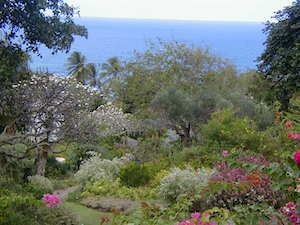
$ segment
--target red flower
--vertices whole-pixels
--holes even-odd
[[[255,179],[257,180],[253,180],[252,183],[258,185],[256,184],[261,184],[261,180],[259,179]]]
[[[289,121],[285,123],[285,127],[290,127],[294,124],[290,121]]]

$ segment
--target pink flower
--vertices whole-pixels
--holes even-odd
[[[197,225],[195,223],[188,221],[183,221],[185,222],[181,222],[175,225]]]
[[[297,153],[296,151],[293,155],[294,159],[297,164],[300,164],[300,153],[299,149]]]
[[[198,212],[193,213],[191,214],[191,218],[198,220],[200,216],[200,213]]]
[[[228,156],[229,152],[226,150],[221,153],[223,157],[224,155],[224,157]]]
[[[299,223],[300,221],[300,217],[295,215],[291,215],[289,218],[290,222],[295,223]]]
[[[292,132],[288,132],[287,134],[288,138],[296,140],[300,139],[300,134],[296,134]]]
[[[294,124],[290,121],[289,121],[285,123],[285,127],[290,127]]]
[[[292,132],[288,132],[287,135],[289,138],[293,139],[294,135],[294,133]]]
[[[294,134],[294,139],[295,139],[299,140],[300,138],[300,134]]]
[[[298,205],[292,202],[288,202],[286,205],[286,207],[291,208],[296,208],[297,206]]]
[[[51,194],[44,194],[43,197],[42,201],[43,199],[43,201],[47,206],[48,207],[52,207],[58,205],[61,201],[59,197]]]

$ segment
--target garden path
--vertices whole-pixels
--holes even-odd
[[[65,189],[56,190],[52,193],[57,196],[62,200],[66,200],[68,196],[68,194],[73,192],[81,188],[81,186],[80,185],[76,185],[76,186],[69,187]]]

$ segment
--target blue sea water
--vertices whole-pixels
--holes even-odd
[[[120,19],[87,18],[76,19],[76,23],[83,25],[88,29],[89,36],[88,39],[76,37],[70,52],[75,51],[80,51],[86,56],[88,62],[101,63],[105,62],[110,57],[117,56],[125,59],[131,56],[134,50],[143,52],[147,46],[146,41],[154,41],[158,38],[165,40],[174,40],[187,43],[199,47],[209,47],[213,53],[229,60],[236,65],[239,71],[245,71],[256,67],[256,58],[262,53],[265,36],[261,31],[264,27],[263,23],[253,22],[218,22],[196,21],[184,21],[150,20]],[[40,51],[42,58],[32,54],[31,69],[37,70],[47,71],[60,74],[66,74],[65,62],[69,54],[61,53],[53,55],[48,49],[41,47]]]

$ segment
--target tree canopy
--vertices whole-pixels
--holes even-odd
[[[145,113],[156,93],[163,89],[176,86],[183,89],[188,93],[192,93],[196,91],[206,75],[211,74],[216,74],[224,72],[231,67],[226,61],[210,53],[207,49],[203,49],[176,42],[168,42],[160,41],[157,43],[152,43],[144,53],[135,53],[133,58],[126,62],[122,62],[116,59],[110,61],[101,68],[105,71],[102,74],[108,83],[109,91],[108,96],[113,96],[115,100],[121,104],[125,112],[136,113]]]
[[[78,35],[87,37],[87,30],[82,26],[74,24],[73,17],[77,12],[76,9],[70,6],[62,0],[17,0],[13,1],[9,0],[2,0],[0,3],[0,28],[3,35],[2,39],[3,39],[7,42],[9,46],[13,46],[21,49],[24,45],[27,51],[38,52],[39,44],[43,44],[54,53],[58,51],[67,51],[69,50],[74,39],[72,35]]]
[[[281,110],[285,111],[288,110],[290,99],[299,91],[300,85],[300,31],[300,0],[295,0],[291,6],[286,7],[282,10],[277,12],[273,18],[275,22],[267,22],[264,32],[267,34],[267,39],[265,43],[265,49],[259,59],[260,62],[258,66],[259,70],[263,75],[265,79],[269,81],[274,97],[274,99],[280,101],[281,105]]]

